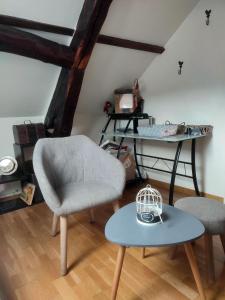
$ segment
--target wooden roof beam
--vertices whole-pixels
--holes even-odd
[[[67,136],[71,134],[74,116],[83,80],[85,70],[91,56],[92,52],[100,31],[105,20],[110,6],[113,0],[85,0],[77,25],[76,30],[70,45],[74,52],[74,59],[73,66],[68,73],[66,69],[62,69],[57,85],[56,89],[46,116],[45,123],[46,127],[54,130],[53,135],[56,136]]]
[[[39,60],[44,62],[49,63],[68,68],[72,66],[74,60],[74,56],[73,51],[70,47],[63,45],[57,43],[30,33],[7,26],[3,25],[0,25],[0,51],[11,53]]]
[[[154,45],[146,43],[138,42],[120,38],[104,35],[99,35],[97,42],[103,44],[120,47],[137,50],[143,51],[160,54],[164,52],[165,50],[165,48],[161,46]]]
[[[49,24],[41,22],[34,21],[22,18],[15,17],[6,15],[0,14],[0,23],[1,25],[5,25],[17,27],[27,29],[42,31],[47,32],[64,35],[71,36],[73,36],[74,32],[74,30],[70,28],[54,25]]]
[[[26,19],[9,16],[0,14],[0,24],[22,28],[36,30],[64,35],[73,36],[74,33],[74,29],[39,22]],[[165,49],[161,46],[129,40],[100,34],[98,38],[97,43],[126,48],[154,53],[160,54],[164,52]]]

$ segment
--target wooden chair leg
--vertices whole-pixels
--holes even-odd
[[[54,213],[53,217],[52,228],[51,235],[54,237],[57,233],[57,228],[59,217],[60,216],[58,216]]]
[[[123,263],[126,247],[122,246],[119,246],[119,249],[117,257],[116,267],[115,269],[113,282],[112,289],[111,300],[115,300],[116,298],[118,288],[119,284],[120,277]]]
[[[115,213],[120,207],[120,205],[119,200],[117,200],[113,202],[113,209]]]
[[[193,274],[198,290],[198,291],[200,295],[200,299],[202,300],[206,300],[204,291],[200,275],[196,259],[194,253],[191,243],[186,243],[188,244],[184,244],[185,251],[191,268]]]
[[[225,234],[220,234],[220,238],[223,248],[225,254]]]
[[[61,274],[62,276],[66,275],[67,271],[67,217],[65,216],[60,216],[60,243],[61,261]]]
[[[206,259],[207,277],[207,283],[209,284],[215,281],[215,272],[214,268],[213,251],[213,246],[212,235],[206,233],[204,236],[205,246],[205,255]]]
[[[95,221],[94,208],[92,208],[89,210],[90,214],[90,223],[94,223]]]

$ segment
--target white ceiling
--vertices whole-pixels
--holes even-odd
[[[199,1],[197,0],[114,0],[112,4],[107,19],[101,31],[105,34],[112,35],[133,40],[145,42],[165,45],[165,44],[181,23]]]
[[[198,0],[114,0],[101,33],[124,38],[161,45],[165,45],[172,35],[195,6]],[[45,114],[55,87],[60,68],[31,59],[11,54],[0,53],[0,117],[32,116]],[[97,44],[95,48],[86,72],[78,107],[78,111],[93,112],[98,112],[102,110],[102,103],[111,96],[114,89],[121,86],[129,85],[142,74],[156,56],[149,53]],[[73,28],[77,22],[83,2],[83,0],[1,0],[0,14],[6,14]],[[53,34],[37,33],[43,36],[64,44],[69,44],[70,38]]]
[[[194,7],[200,1],[196,0],[113,0],[111,7],[101,33],[118,37],[164,46]],[[132,85],[135,78],[139,78],[157,55],[151,53],[97,44],[95,48],[85,74],[85,78],[82,89],[78,105],[77,112],[88,113],[101,113],[104,101],[111,98],[115,88]]]

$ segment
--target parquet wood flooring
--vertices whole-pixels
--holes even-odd
[[[0,299],[13,300],[91,300],[106,300],[110,298],[111,289],[117,254],[118,247],[105,240],[104,233],[104,225],[113,212],[111,204],[95,209],[95,224],[89,224],[90,216],[88,212],[83,212],[69,217],[68,261],[69,267],[69,273],[64,277],[60,277],[59,242],[59,234],[52,238],[51,233],[52,214],[44,203],[35,206],[20,210],[0,216]],[[146,249],[146,258],[142,260],[142,250],[137,248],[129,248],[126,253],[118,293],[117,300],[198,300],[199,298],[192,274],[183,249],[179,248],[177,256],[173,261],[169,257],[172,248],[162,248]],[[216,275],[216,282],[211,286],[206,286],[204,248],[201,240],[196,243],[194,248],[196,253],[208,300],[225,300],[225,259],[221,243],[218,237],[214,237],[214,255]],[[141,185],[127,188],[121,203],[123,205],[134,200],[137,192]],[[161,190],[166,203],[168,195],[168,191]],[[183,196],[176,194],[176,198]]]

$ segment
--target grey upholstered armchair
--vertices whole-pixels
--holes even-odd
[[[92,208],[104,203],[113,202],[115,211],[119,207],[118,200],[122,195],[125,183],[125,171],[123,165],[115,158],[103,150],[87,137],[81,135],[62,138],[52,138],[40,139],[37,143],[34,150],[33,159],[34,170],[41,190],[44,198],[48,206],[54,213],[52,229],[52,235],[56,235],[58,217],[60,217],[61,270],[61,275],[67,274],[67,215],[87,209],[90,209],[92,221],[94,217]]]

